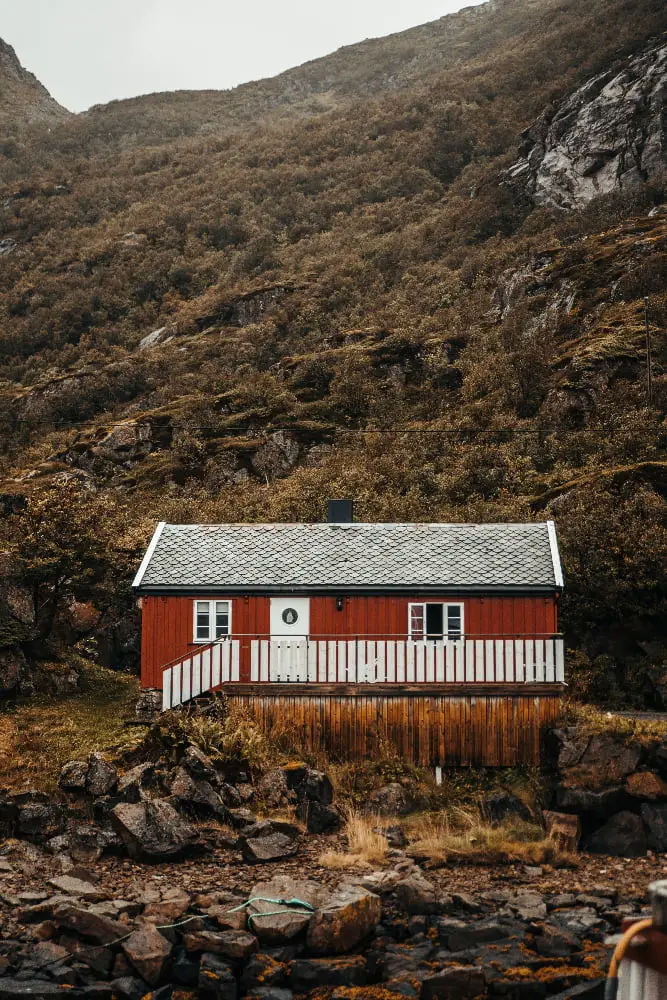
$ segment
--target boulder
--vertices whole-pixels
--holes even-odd
[[[312,834],[331,834],[337,832],[344,825],[344,818],[336,806],[323,804],[316,800],[303,799],[297,807],[297,814],[300,819],[306,822],[308,832]]]
[[[642,757],[642,749],[640,745],[629,740],[625,737],[606,733],[591,735],[583,734],[576,730],[571,736],[567,735],[562,739],[558,759],[558,765],[563,775],[564,783],[572,787],[595,788],[600,789],[610,785],[620,784],[626,777],[637,769]]]
[[[366,806],[367,811],[387,816],[405,815],[412,811],[414,805],[412,796],[406,788],[396,781],[374,791],[370,795]]]
[[[55,907],[53,911],[53,919],[58,928],[73,932],[100,945],[108,945],[126,936],[128,932],[128,925],[81,907],[71,902],[65,902]]]
[[[639,857],[645,855],[647,850],[647,839],[645,827],[641,817],[628,811],[623,811],[613,816],[601,827],[585,840],[584,848],[587,852],[622,857]]]
[[[234,786],[223,781],[219,786],[219,793],[223,803],[228,808],[238,808],[242,806],[245,800]]]
[[[66,811],[64,807],[49,800],[47,796],[37,793],[23,793],[14,797],[14,801],[18,806],[18,814],[15,824],[17,836],[41,843],[54,837],[64,830],[66,821]]]
[[[530,890],[522,890],[514,895],[508,902],[508,907],[510,911],[516,913],[521,919],[527,921],[540,920],[547,916],[547,907],[541,895],[537,892]]]
[[[289,984],[291,989],[298,993],[307,993],[311,990],[321,987],[343,986],[354,987],[364,986],[368,981],[368,972],[366,960],[363,956],[344,956],[335,958],[297,959],[291,962],[289,966]]]
[[[542,814],[547,834],[554,842],[560,851],[576,854],[581,836],[581,822],[577,815],[544,810]]]
[[[240,981],[241,988],[244,994],[252,993],[256,988],[279,986],[284,983],[286,975],[285,965],[269,955],[260,953],[250,957],[244,966]]]
[[[178,886],[172,886],[162,892],[160,901],[150,901],[145,907],[143,913],[144,919],[156,924],[170,924],[182,919],[190,904],[190,895]]]
[[[187,952],[204,952],[219,955],[232,960],[247,959],[258,950],[258,941],[254,935],[246,931],[227,930],[219,932],[203,930],[186,932],[184,936],[184,944]]]
[[[401,877],[400,873],[394,870],[381,870],[383,871],[372,872],[366,875],[359,876],[358,883],[362,888],[375,893],[381,896],[393,892],[396,888],[397,884],[401,881]]]
[[[422,1000],[465,1000],[465,998],[474,998],[483,995],[485,991],[485,978],[483,969],[473,966],[458,966],[454,965],[424,979],[420,996]]]
[[[134,858],[144,857],[155,861],[173,858],[200,846],[197,830],[180,816],[172,806],[160,800],[135,803],[122,803],[114,807],[111,814],[113,824],[126,846],[129,855]]]
[[[144,980],[152,986],[158,985],[165,975],[172,949],[171,945],[154,926],[147,924],[134,930],[126,941],[122,941],[122,949],[129,962]]]
[[[641,807],[641,816],[646,826],[647,832],[647,842],[649,847],[653,850],[662,853],[667,853],[667,804],[654,805],[645,803]]]
[[[70,826],[66,835],[66,849],[73,861],[80,863],[88,863],[98,860],[104,852],[118,850],[122,845],[120,838],[111,829],[103,829],[96,825],[86,824],[81,823]]]
[[[622,786],[613,786],[599,791],[595,791],[587,788],[571,787],[564,785],[559,785],[556,789],[556,805],[561,812],[583,814],[598,819],[604,819],[623,809],[629,799],[627,793]]]
[[[515,921],[507,921],[503,923],[496,920],[480,920],[469,922],[451,919],[438,921],[439,938],[446,944],[450,951],[459,952],[476,947],[482,944],[502,940],[515,935],[518,929]]]
[[[243,834],[239,839],[238,845],[245,860],[254,863],[274,861],[293,856],[298,853],[298,843],[296,836],[298,829],[289,824],[278,824],[269,822],[266,826],[259,824],[245,830]]]
[[[400,907],[409,914],[434,914],[439,912],[439,894],[436,886],[425,877],[420,871],[416,871],[397,883],[395,888],[397,900]]]
[[[77,962],[81,962],[89,968],[105,977],[110,974],[114,960],[114,953],[112,949],[103,946],[90,944],[83,941],[77,936],[73,935],[61,934],[60,943],[74,959]]]
[[[58,891],[81,899],[87,902],[98,902],[109,898],[107,893],[103,890],[89,882],[67,875],[48,879],[50,885]]]
[[[115,978],[110,984],[115,995],[121,1000],[143,1000],[146,994],[146,984],[134,976],[126,975]]]
[[[142,690],[137,700],[135,707],[135,718],[138,723],[147,725],[151,725],[159,715],[162,709],[162,691],[155,689]]]
[[[579,939],[573,933],[552,923],[545,922],[536,930],[532,947],[539,955],[548,958],[564,958],[576,952],[580,946]]]
[[[381,902],[380,897],[355,885],[341,884],[324,906],[316,910],[308,926],[307,941],[309,949],[316,955],[336,955],[352,950],[374,930],[381,917]]]
[[[180,761],[180,766],[196,781],[206,781],[213,785],[217,785],[219,777],[210,758],[197,747],[189,745]]]
[[[124,802],[133,803],[139,802],[143,797],[145,789],[154,788],[157,782],[157,777],[155,765],[148,763],[143,763],[120,775],[116,790],[116,797]]]
[[[226,809],[219,794],[209,781],[203,780],[196,780],[182,767],[178,767],[170,778],[170,791],[172,801],[194,812],[217,816],[226,817]]]
[[[667,799],[667,782],[656,773],[649,771],[631,773],[626,780],[626,787],[630,795],[641,800],[654,802]]]
[[[95,752],[89,756],[86,780],[86,790],[91,796],[96,797],[109,795],[116,787],[118,780],[118,772],[114,765],[107,761],[102,754]]]
[[[665,741],[656,748],[654,752],[655,765],[662,776],[667,777],[667,741]]]
[[[215,922],[219,928],[223,929],[238,930],[245,930],[247,927],[247,915],[245,910],[231,909],[225,906],[219,905],[215,905],[208,908],[206,912],[209,918]]]
[[[204,1000],[237,1000],[238,990],[236,979],[230,967],[217,955],[210,953],[206,953],[202,955],[199,972],[198,989],[198,996]]]
[[[289,787],[284,769],[274,769],[265,773],[259,781],[256,790],[259,797],[265,801],[267,808],[276,809],[296,802],[296,793]]]
[[[88,764],[84,761],[73,760],[64,765],[61,771],[58,781],[59,786],[63,791],[70,792],[77,792],[82,793],[85,789],[88,770]]]
[[[318,803],[324,806],[332,805],[333,799],[333,786],[328,776],[323,772],[307,767],[301,778],[295,785],[290,782],[296,777],[295,769],[285,769],[286,776],[289,787],[294,789],[298,800]]]
[[[506,819],[528,821],[532,820],[532,814],[526,805],[515,795],[502,789],[484,798],[480,805],[480,811],[484,819],[493,825],[502,824]]]
[[[19,979],[1,977],[0,982],[0,1000],[21,1000],[25,997],[34,1000],[51,1000],[51,998],[67,998],[67,1000],[75,1000],[83,996],[82,991],[74,989],[70,986],[45,981],[41,979]]]
[[[250,897],[255,900],[247,909],[249,926],[263,945],[284,945],[304,930],[310,922],[313,911],[293,905],[283,905],[270,901],[278,899],[288,901],[295,899],[309,904],[315,908],[325,905],[330,899],[330,892],[317,882],[306,880],[299,880],[286,876],[277,876],[271,880],[258,883],[251,889]]]

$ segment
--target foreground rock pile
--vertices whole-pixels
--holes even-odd
[[[280,875],[248,885],[246,893],[226,891],[188,892],[176,885],[126,887],[124,896],[101,889],[93,874],[78,870],[48,880],[48,890],[21,894],[6,910],[0,937],[0,998],[55,997],[139,1000],[143,997],[224,1000],[291,1000],[295,995],[344,1000],[348,998],[419,997],[428,1000],[482,997],[561,998],[602,998],[602,978],[610,952],[609,935],[619,930],[622,919],[638,914],[638,900],[621,900],[613,885],[591,885],[586,893],[543,894],[533,889],[445,892],[406,856],[394,851],[393,868],[329,886],[317,881]],[[0,878],[11,878],[11,864],[0,860]]]
[[[248,774],[234,767],[234,784],[197,747],[188,746],[175,768],[145,762],[122,774],[99,753],[92,753],[87,761],[71,761],[63,768],[59,783],[68,803],[57,801],[40,791],[0,795],[0,837],[14,836],[47,846],[54,855],[66,855],[81,864],[96,859],[106,852],[126,852],[130,857],[157,862],[171,860],[208,849],[198,820],[214,820],[218,827],[208,833],[229,846],[239,848],[248,862],[271,862],[297,854],[302,827],[289,822],[259,819],[248,807],[256,797],[269,808],[292,806],[308,833],[332,833],[342,826],[342,816],[333,803],[331,780],[325,775],[302,764],[268,771],[254,789]],[[220,832],[221,823],[230,828],[228,833]]]

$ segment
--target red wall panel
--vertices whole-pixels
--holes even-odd
[[[311,636],[406,636],[408,629],[408,604],[420,597],[379,595],[345,597],[342,611],[336,611],[336,596],[315,596],[311,598],[310,622]],[[161,688],[161,667],[197,648],[193,638],[193,597],[179,596],[150,597],[142,598],[142,686]],[[465,633],[470,636],[550,634],[557,630],[557,605],[553,597],[525,596],[463,597]],[[267,595],[227,598],[223,595],[201,596],[196,599],[230,599],[232,603],[232,630],[236,636],[265,636],[269,634],[270,599]],[[241,653],[240,681],[250,682],[249,655]],[[457,602],[457,597],[435,597],[426,600]]]

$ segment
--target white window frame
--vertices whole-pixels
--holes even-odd
[[[465,632],[465,605],[462,601],[452,602],[426,601],[422,602],[410,602],[408,605],[408,637],[415,641],[438,641],[425,635],[426,625],[426,606],[436,604],[441,606],[443,610],[443,633],[442,640],[452,642],[460,641],[464,638]],[[448,618],[448,609],[451,607],[456,607],[460,609],[460,615],[461,625],[460,634],[456,637],[451,637],[447,634]],[[419,607],[423,609],[422,614],[424,625],[424,635],[414,637],[412,633],[412,608]]]
[[[210,600],[194,599],[193,604],[193,644],[209,644],[215,642],[220,642],[231,637],[232,633],[232,610],[233,602],[228,599],[216,599]],[[216,604],[227,604],[228,608],[228,630],[225,635],[218,637],[215,636],[215,630],[216,608]],[[197,609],[200,604],[208,604],[209,628],[209,634],[207,638],[197,638]]]

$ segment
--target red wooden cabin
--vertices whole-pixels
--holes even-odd
[[[164,710],[186,702],[205,691],[223,689],[229,697],[242,701],[268,726],[291,719],[306,741],[344,755],[365,755],[380,731],[419,763],[513,763],[537,758],[540,727],[555,716],[564,679],[563,644],[557,632],[557,603],[563,584],[554,524],[354,524],[351,501],[330,501],[328,522],[315,524],[158,525],[134,582],[142,603],[142,687],[162,690]]]

